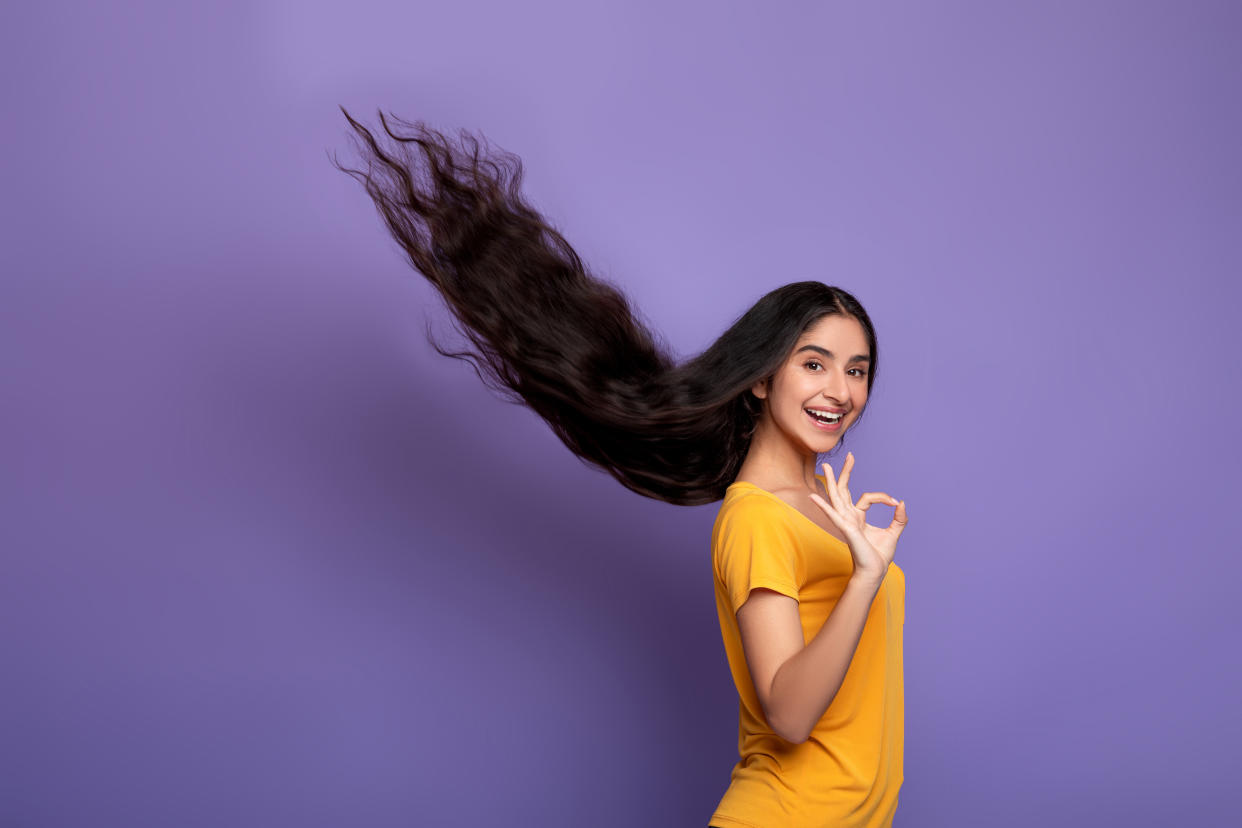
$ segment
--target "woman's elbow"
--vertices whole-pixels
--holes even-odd
[[[784,741],[794,744],[800,744],[806,742],[809,738],[810,734],[810,730],[802,726],[794,724],[787,723],[775,717],[769,716],[769,723],[775,735]]]
[[[800,731],[790,734],[778,734],[782,739],[793,744],[802,744],[809,740],[810,733],[805,731]]]

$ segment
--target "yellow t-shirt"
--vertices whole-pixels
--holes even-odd
[[[740,480],[727,488],[712,531],[712,552],[716,602],[727,660],[739,695],[739,761],[732,770],[731,783],[710,820],[710,826],[756,828],[875,828],[891,825],[903,779],[904,708],[903,670],[904,572],[893,562],[873,601],[856,650],[839,691],[805,743],[795,744],[779,738],[766,723],[747,665],[735,614],[755,587],[765,587],[797,599],[805,643],[817,634],[844,590],[855,566],[848,546],[778,496]]]

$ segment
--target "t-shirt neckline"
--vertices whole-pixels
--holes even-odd
[[[773,493],[747,481],[734,481],[730,486],[745,486],[778,502],[794,513],[830,539],[848,548],[848,543],[832,534],[791,504]],[[826,477],[821,474],[816,474],[815,477],[826,484]]]

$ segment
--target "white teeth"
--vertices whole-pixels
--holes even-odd
[[[810,409],[804,409],[810,414],[817,419],[829,423],[835,423],[840,421],[843,416],[843,413],[831,413],[821,412]]]

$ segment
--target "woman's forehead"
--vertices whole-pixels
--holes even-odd
[[[865,348],[866,338],[860,322],[850,317],[835,314],[823,318],[814,324],[800,336],[795,346],[795,350],[807,345],[818,345],[826,347],[829,339],[839,345],[862,343]]]

